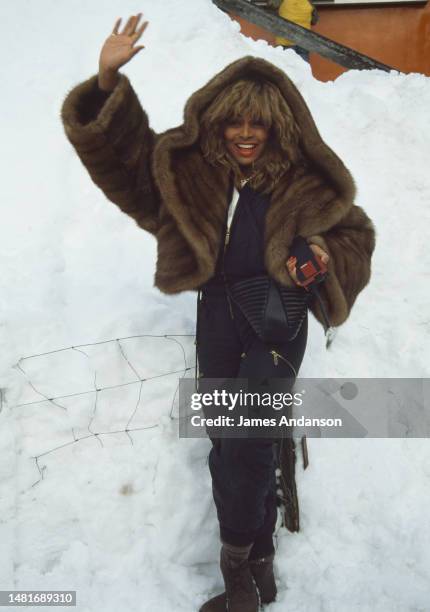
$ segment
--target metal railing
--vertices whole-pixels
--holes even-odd
[[[310,51],[318,54],[342,66],[352,69],[378,69],[387,72],[398,69],[382,63],[374,59],[336,42],[322,35],[302,27],[246,0],[212,0],[217,7],[226,12],[242,17],[251,23],[259,26],[277,36],[288,38],[298,45]]]

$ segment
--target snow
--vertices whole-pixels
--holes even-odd
[[[372,264],[372,278],[329,351],[325,350],[321,326],[311,316],[308,347],[299,375],[309,377],[425,377],[429,375],[428,229],[430,188],[428,165],[430,78],[417,74],[351,71],[326,84],[313,79],[309,66],[293,53],[242,37],[239,27],[207,0],[151,0],[93,3],[77,0],[66,2],[23,0],[2,5],[3,82],[0,144],[3,162],[1,242],[2,246],[0,386],[3,390],[0,417],[0,589],[77,590],[78,612],[192,611],[223,586],[218,567],[219,539],[207,461],[210,442],[206,439],[177,439],[177,421],[170,418],[179,374],[160,376],[174,370],[192,375],[194,352],[195,294],[167,296],[152,287],[156,241],[107,201],[90,179],[65,137],[59,115],[62,101],[70,87],[96,73],[100,47],[118,18],[142,11],[150,23],[141,41],[147,46],[123,70],[130,78],[157,132],[179,124],[187,97],[231,61],[248,54],[265,58],[289,73],[307,101],[322,135],[350,168],[358,186],[358,200],[377,226],[377,245]],[[304,473],[299,460],[297,471],[302,530],[294,535],[281,528],[277,538],[276,571],[281,592],[269,611],[428,611],[430,603],[430,524],[426,518],[430,500],[430,456],[426,439],[308,439],[310,465]],[[83,391],[88,393],[51,402],[28,403]],[[95,387],[126,385],[95,394]],[[137,385],[133,367],[148,381]]]

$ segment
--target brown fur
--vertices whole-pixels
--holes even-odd
[[[299,144],[307,163],[305,170],[299,168],[282,176],[272,193],[265,227],[265,260],[268,271],[279,282],[289,286],[295,285],[285,266],[292,240],[298,233],[322,247],[330,254],[329,277],[320,290],[332,324],[338,326],[346,320],[359,293],[370,281],[371,257],[375,247],[375,228],[363,209],[354,204],[355,186],[351,175],[337,155],[322,140],[307,106],[294,84],[281,70],[265,60],[248,56],[229,65],[189,98],[185,106],[183,124],[158,135],[149,128],[148,119],[127,77],[122,73],[118,85],[107,99],[97,89],[97,74],[69,91],[62,107],[62,119],[66,133],[93,180],[115,204],[135,219],[137,224],[157,237],[158,249],[155,284],[163,293],[172,294],[187,290],[194,290],[213,275],[227,207],[230,176],[228,168],[211,166],[204,158],[199,145],[201,114],[227,85],[241,78],[264,77],[277,85],[292,112],[300,131]],[[324,322],[319,306],[316,302],[311,309],[319,321]]]

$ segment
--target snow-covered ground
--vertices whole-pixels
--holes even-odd
[[[125,68],[157,132],[181,123],[186,97],[230,62],[249,53],[269,60],[287,72],[305,97],[322,135],[351,169],[358,186],[358,200],[377,226],[377,240],[371,284],[363,291],[329,351],[325,350],[321,326],[311,316],[308,347],[300,374],[309,377],[427,377],[429,373],[429,206],[430,79],[418,74],[349,71],[334,82],[322,83],[312,78],[309,66],[293,53],[242,37],[236,24],[207,0],[99,1],[18,0],[2,3],[2,81],[0,150],[2,155],[0,315],[0,386],[3,390],[0,417],[0,589],[77,590],[78,612],[191,611],[223,586],[218,567],[219,537],[207,463],[208,439],[177,439],[177,421],[169,418],[179,374],[153,377],[194,366],[195,294],[168,297],[152,287],[156,241],[115,208],[93,184],[63,133],[59,110],[68,89],[97,72],[98,54],[116,19],[141,11],[150,23],[141,41],[147,46]],[[311,612],[426,611],[430,609],[430,451],[427,439],[308,440],[310,468],[297,468],[302,530],[297,534],[279,531],[276,568],[280,589],[278,600],[266,610]],[[29,403],[90,390],[115,387],[51,402]],[[132,368],[148,382],[117,387],[137,378]],[[94,343],[128,337],[120,342]],[[118,432],[95,436],[90,432]]]

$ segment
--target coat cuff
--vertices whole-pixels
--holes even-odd
[[[121,145],[121,139],[118,125],[124,133],[125,131],[141,128],[143,123],[148,128],[148,119],[130,82],[125,74],[119,73],[119,80],[112,92],[105,92],[98,87],[98,73],[77,85],[67,94],[61,109],[61,116],[65,131],[72,144],[76,147],[83,145],[96,143],[101,135],[107,136],[109,141],[116,147]]]
[[[336,265],[327,243],[322,235],[313,235],[306,238],[308,244],[315,244],[321,247],[329,256],[329,260],[327,266],[327,276],[324,282],[318,284],[318,290],[331,326],[338,326],[345,322],[349,314],[349,308],[343,291],[336,274]],[[318,300],[314,299],[310,304],[310,308],[315,317],[321,324],[325,325],[325,320]]]

